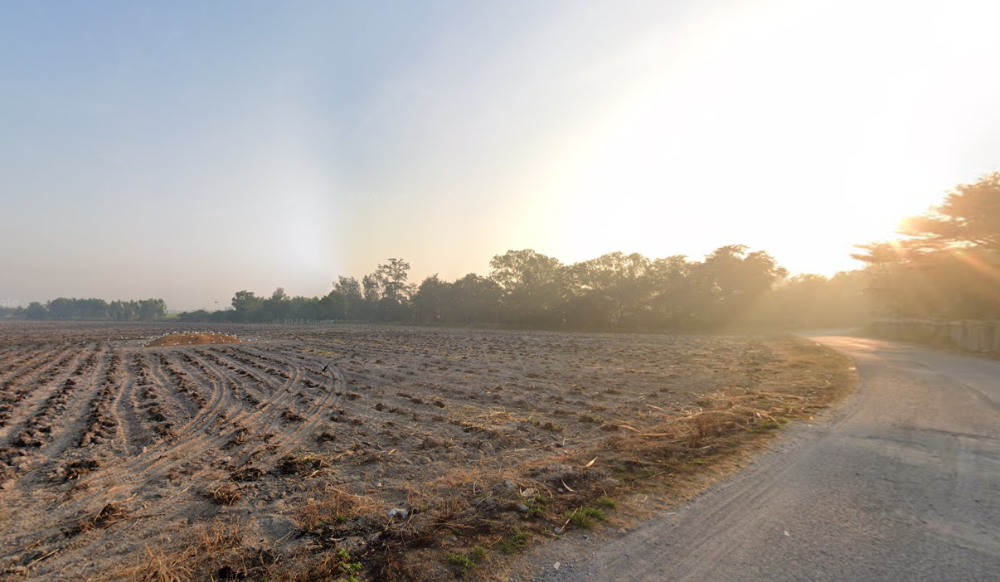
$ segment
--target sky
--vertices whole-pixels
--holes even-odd
[[[569,264],[615,251],[661,257],[682,254],[697,260],[721,245],[740,244],[768,252],[790,271],[828,274],[855,267],[853,245],[891,237],[901,218],[923,212],[953,188],[1000,169],[999,4],[980,0],[756,0],[429,2],[97,2],[5,2],[0,7],[0,304],[8,306],[60,297],[163,298],[171,309],[224,308],[239,289],[268,295],[280,285],[291,295],[325,295],[338,275],[363,276],[391,257],[408,260],[412,283],[436,273],[449,281],[471,272],[487,275],[492,256],[528,247]]]

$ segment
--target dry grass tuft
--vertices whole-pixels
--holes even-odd
[[[278,463],[277,468],[278,472],[285,475],[310,476],[315,474],[326,465],[321,458],[315,455],[309,454],[301,454],[297,455],[287,455]]]
[[[266,573],[265,569],[255,565],[252,559],[243,548],[242,526],[239,522],[227,523],[218,521],[194,533],[192,542],[185,547],[169,551],[158,545],[146,545],[145,555],[138,563],[118,568],[101,578],[95,578],[96,582],[105,582],[126,580],[132,582],[188,582],[219,579],[219,574],[233,573],[233,575],[220,577],[234,579],[261,579]]]
[[[206,496],[215,503],[221,505],[230,506],[241,499],[241,494],[237,488],[230,484],[224,484],[206,492]]]
[[[146,545],[145,549],[147,560],[143,566],[130,573],[122,572],[127,578],[144,582],[188,582],[191,578],[192,572],[185,564],[187,556],[182,553],[177,553],[170,555],[165,554],[160,548],[154,549]]]
[[[381,509],[371,498],[348,493],[333,487],[327,487],[322,496],[322,500],[301,505],[296,509],[294,517],[304,531],[309,533],[321,531],[332,537],[339,537],[338,527],[347,524],[359,516],[375,514]]]

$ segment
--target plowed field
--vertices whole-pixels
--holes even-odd
[[[0,325],[0,578],[48,580],[131,579],[439,579],[491,577],[521,548],[568,526],[568,512],[652,479],[668,479],[694,460],[713,457],[736,443],[722,424],[665,434],[663,424],[693,418],[719,399],[705,401],[708,393],[769,400],[753,409],[804,411],[840,381],[829,370],[847,371],[844,361],[802,340],[748,337],[584,334],[364,326],[215,326],[210,331],[236,336],[242,343],[151,347],[147,341],[173,331],[204,332],[199,326],[11,323]],[[772,427],[766,414],[733,416],[739,434]],[[469,556],[467,565],[449,555]]]

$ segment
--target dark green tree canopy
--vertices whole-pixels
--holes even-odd
[[[44,305],[39,302],[31,302],[25,312],[25,317],[32,320],[52,319],[59,320],[104,320],[129,321],[136,320],[151,321],[165,317],[167,308],[166,303],[161,299],[153,299],[125,301],[117,300],[109,303],[102,299],[82,299],[61,297],[51,301]]]

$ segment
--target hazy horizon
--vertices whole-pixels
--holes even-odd
[[[255,3],[6,4],[0,8],[0,57],[5,89],[0,95],[0,184],[4,226],[0,234],[0,300],[24,304],[62,296],[113,299],[163,298],[171,310],[225,307],[238,290],[311,296],[326,294],[338,275],[361,277],[392,256],[411,263],[411,283],[436,273],[449,281],[471,272],[486,276],[493,255],[527,247],[570,264],[617,250],[658,258],[681,253],[697,259],[725,244],[741,244],[767,252],[790,271],[828,274],[853,267],[851,245],[889,237],[901,218],[921,212],[953,187],[1000,168],[1000,79],[988,74],[1000,56],[1000,40],[992,30],[1000,8],[971,0],[955,2],[714,1],[427,4]]]

